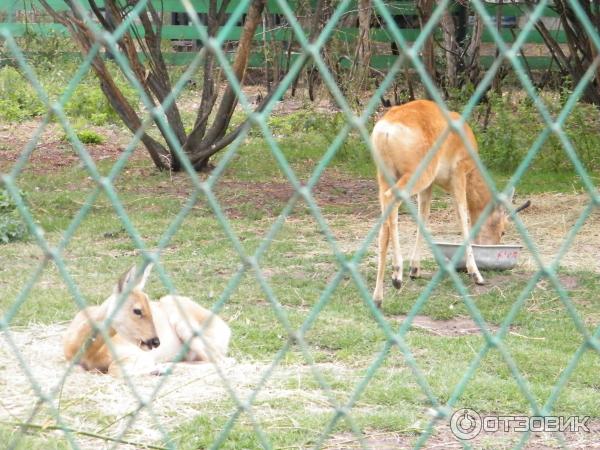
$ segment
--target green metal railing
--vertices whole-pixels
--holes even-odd
[[[10,30],[13,36],[22,36],[26,33],[48,36],[59,34],[68,35],[68,30],[61,24],[48,22],[46,17],[44,21],[6,22],[0,25]],[[162,39],[194,40],[201,39],[202,34],[196,27],[184,25],[165,25],[161,29]],[[258,27],[253,38],[257,42],[289,42],[292,34],[290,26],[275,26],[273,29]],[[495,18],[499,8],[503,16],[522,17],[528,13],[528,9],[524,4],[502,3],[483,3],[488,15]],[[389,45],[373,46],[370,67],[387,71],[396,59]],[[385,4],[390,15],[416,17],[418,13],[415,1],[399,0],[387,0]],[[551,55],[519,54],[518,58],[525,61],[528,68],[535,70],[547,70],[554,67]],[[18,0],[12,3],[0,4],[0,13],[13,10],[22,12],[43,11],[42,6],[34,0]],[[185,12],[185,7],[178,0],[150,0],[155,8],[165,14]],[[354,43],[360,30],[351,26],[342,28],[337,27],[330,36],[341,42]],[[386,26],[381,26],[370,29],[370,38],[374,43],[389,44],[396,41]],[[165,59],[169,64],[187,65],[194,57],[194,52],[164,52]],[[249,67],[265,67],[266,61],[264,52],[255,52],[250,55]],[[287,50],[282,47],[278,54],[272,57],[279,59],[280,64],[285,65],[288,59],[293,60],[301,56],[294,51],[287,55]],[[515,42],[517,30],[507,27],[501,27],[499,32],[505,42]],[[242,32],[242,26],[228,26],[229,32],[222,37],[228,40],[239,40]],[[545,44],[541,34],[536,30],[530,30],[527,34],[527,44]],[[267,0],[265,9],[268,13],[282,15],[282,9],[276,0]],[[409,42],[413,42],[421,31],[417,28],[402,28],[401,33]],[[201,1],[191,1],[194,11],[208,13],[208,3]],[[566,44],[566,32],[560,29],[550,32],[559,44]],[[48,0],[49,5],[57,11],[68,10],[68,6],[61,0]],[[479,60],[481,65],[487,68],[493,63],[494,57],[490,55],[480,55]],[[491,32],[485,29],[482,36],[482,43],[493,44],[495,39]],[[548,6],[540,11],[541,17],[557,17],[557,12]],[[136,34],[143,37],[146,31],[140,25],[134,25]],[[227,10],[234,12],[239,0],[232,0]],[[347,55],[343,53],[340,64],[351,65]],[[356,0],[354,0],[346,11],[356,11],[358,7]],[[288,2],[288,6],[296,6],[302,2],[294,0]],[[100,0],[95,3],[101,8],[105,3]],[[433,32],[440,39],[441,33],[439,29]],[[456,5],[452,2],[448,7],[455,11]],[[87,2],[82,2],[83,9],[89,9]]]
[[[285,0],[276,1],[303,50],[262,112],[254,112],[240,85],[222,48],[231,30],[248,8],[250,0],[240,1],[216,36],[211,38],[193,13],[194,9],[189,0],[181,0],[204,46],[192,61],[162,105],[154,107],[136,78],[125,57],[119,53],[117,42],[147,5],[148,0],[138,2],[118,29],[109,35],[92,23],[95,36],[115,55],[115,60],[150,112],[106,177],[102,176],[85,146],[81,143],[63,109],[100,49],[100,44],[94,45],[60,98],[54,102],[50,101],[9,28],[0,28],[0,36],[47,109],[47,113],[9,173],[1,173],[1,180],[15,202],[32,235],[45,256],[10,307],[0,318],[0,329],[40,401],[31,416],[44,404],[72,447],[79,448],[74,434],[54,404],[63,381],[72,373],[75,363],[71,364],[53,390],[44,393],[11,337],[11,322],[48,264],[55,265],[79,308],[88,306],[65,264],[65,249],[101,194],[107,196],[146,264],[154,263],[162,283],[172,293],[176,289],[158,257],[201,197],[206,200],[239,258],[239,268],[214,304],[213,311],[220,311],[246,274],[253,274],[280,324],[288,333],[288,338],[248,398],[240,398],[222,370],[217,369],[236,407],[211,447],[217,448],[225,441],[241,413],[249,415],[260,444],[265,448],[272,448],[269,438],[253,415],[253,403],[291,347],[297,345],[332,407],[331,417],[314,446],[321,447],[339,420],[346,419],[359,442],[365,445],[360,428],[352,416],[352,409],[394,346],[398,346],[434,413],[415,445],[424,446],[438,422],[448,420],[453,408],[485,356],[494,348],[499,352],[535,415],[548,415],[585,350],[590,348],[600,352],[600,327],[592,335],[585,326],[557,275],[558,264],[583,223],[600,203],[600,196],[563,128],[566,119],[598,68],[599,59],[589,68],[556,118],[552,117],[539,97],[518,56],[519,50],[548,6],[549,0],[542,0],[533,8],[530,20],[510,47],[503,41],[481,0],[474,0],[471,5],[480,15],[500,52],[466,104],[458,121],[450,121],[446,134],[452,130],[460,135],[488,184],[496,204],[501,202],[511,211],[518,231],[538,266],[536,271],[520,294],[497,332],[490,329],[451,262],[447,263],[433,242],[431,235],[419,220],[416,207],[407,193],[442,141],[442,136],[419,167],[407,189],[396,193],[417,223],[439,266],[438,270],[422,291],[399,328],[394,329],[375,305],[369,288],[358,268],[391,208],[377,221],[351,258],[342,252],[313,195],[313,189],[350,132],[357,131],[370,148],[368,121],[405,62],[410,62],[420,77],[430,97],[438,103],[449,120],[448,108],[418,55],[428,36],[433,32],[450,0],[440,0],[430,20],[414,42],[409,44],[395,23],[383,0],[373,0],[373,7],[384,20],[401,53],[362,112],[355,115],[319,52],[351,4],[350,0],[338,1],[330,19],[314,42],[309,41],[293,11]],[[169,107],[201,64],[207,51],[214,53],[227,78],[238,94],[240,104],[251,121],[226,151],[209,177],[202,181],[190,164],[162,112]],[[553,134],[559,139],[591,199],[550,264],[544,264],[529,232],[507,201],[507,194],[519,181],[544,143]],[[491,83],[504,59],[512,65],[522,85],[542,117],[545,126],[502,192],[497,189],[492,178],[465,137],[462,126]],[[193,185],[193,192],[160,238],[157,249],[149,251],[113,186],[139,141],[143,133],[155,120],[161,123]],[[305,337],[343,279],[349,276],[353,280],[364,303],[386,337],[379,352],[346,402],[339,402],[313,360]],[[247,135],[251,125],[260,130],[271,152],[295,192],[253,253],[248,253],[227,219],[215,194],[215,186]],[[550,280],[583,339],[544,405],[536,400],[503,340],[512,322],[542,276]],[[440,401],[429,385],[405,339],[413,321],[439,283],[447,276],[451,279],[485,340],[447,401]],[[294,207],[301,199],[305,202],[324,235],[337,262],[337,273],[325,287],[299,327],[294,328],[261,268],[261,260]],[[52,116],[57,117],[95,186],[55,246],[48,242],[20,193],[16,182]],[[276,103],[291,85],[308,59],[316,65],[324,82],[345,116],[345,123],[304,184],[299,180],[270,131],[267,121]],[[142,409],[153,416],[162,434],[164,447],[176,448],[167,431],[153,413],[152,400],[160,391],[167,377],[158,382],[149,401],[143,399],[128,375],[124,377],[141,406],[129,419],[130,425]],[[594,46],[600,52],[600,36],[576,0],[568,2],[589,35]],[[489,205],[471,231],[472,238],[494,206]],[[96,331],[106,337],[108,323],[96,326]],[[460,259],[466,250],[464,243],[453,259]],[[524,447],[530,434],[524,433],[518,447]],[[126,425],[120,435],[112,437],[119,441],[127,430]]]

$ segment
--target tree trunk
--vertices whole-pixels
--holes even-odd
[[[436,83],[437,79],[435,67],[435,61],[434,46],[433,33],[430,33],[423,45],[421,52],[421,58],[425,68],[432,82]],[[430,20],[435,2],[432,0],[418,0],[416,5],[419,17],[420,27],[422,31],[429,20]],[[428,99],[430,96],[429,92],[426,93]]]
[[[222,141],[238,101],[237,94],[231,83],[229,83],[222,98],[211,127],[200,142],[188,138],[183,148],[189,156],[192,163],[197,170],[202,170],[207,166],[209,158],[228,144],[227,140]],[[240,85],[242,85],[249,57],[253,37],[256,30],[261,21],[261,16],[266,0],[253,0],[246,17],[243,31],[239,42],[236,56],[232,66],[233,72]],[[195,134],[192,130],[190,137]]]
[[[316,40],[322,28],[322,24],[325,20],[324,16],[324,12],[327,0],[316,0],[315,9],[312,18],[310,28],[309,42],[312,43]],[[309,99],[314,102],[316,98],[315,93],[315,88],[319,77],[319,73],[317,68],[314,64],[310,64],[306,71]]]
[[[372,10],[371,0],[359,0],[358,20],[359,24],[356,60],[355,64],[357,64],[359,69],[357,73],[358,77],[358,87],[363,90],[365,82],[368,78],[370,70],[371,47],[370,34],[370,29]]]
[[[480,67],[479,60],[482,37],[484,26],[482,19],[479,15],[475,15],[475,19],[470,39],[469,39],[464,52],[465,54],[465,58],[464,69],[466,78],[475,86],[480,80]]]
[[[458,66],[459,46],[457,40],[457,32],[453,16],[450,11],[445,10],[441,22],[443,34],[444,50],[446,54],[446,87],[456,88],[459,85],[457,76],[458,72]]]
[[[491,89],[500,96],[501,93],[501,82],[505,75],[504,71],[504,67],[501,65],[498,69],[493,79]],[[502,9],[503,0],[500,0],[496,9],[496,29],[500,35],[502,23]],[[495,58],[499,58],[500,50],[496,44],[495,54]],[[487,107],[491,107],[490,105]]]

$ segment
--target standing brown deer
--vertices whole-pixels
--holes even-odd
[[[398,233],[398,209],[400,202],[396,199],[384,173],[388,173],[396,180],[395,187],[404,189],[426,155],[449,125],[437,103],[426,100],[416,100],[400,106],[393,107],[376,123],[371,136],[379,188],[379,199],[382,215],[392,203],[392,210],[380,229],[378,241],[379,249],[377,276],[373,299],[379,307],[383,299],[383,282],[388,244],[391,236],[393,249],[392,256],[393,269],[392,280],[394,287],[401,288],[403,265]],[[418,214],[426,228],[428,222],[433,184],[439,186],[453,196],[463,235],[467,239],[471,224],[475,223],[484,209],[492,200],[491,194],[476,165],[458,133],[450,132],[439,147],[412,187],[409,195],[418,195]],[[481,227],[474,244],[498,244],[503,235],[508,219],[507,211],[501,206],[496,206]],[[410,266],[410,275],[413,279],[420,275],[421,233],[418,226]],[[470,242],[466,249],[466,266],[468,272],[477,284],[483,284],[484,280],[477,267]],[[471,128],[464,123],[463,130],[473,149],[477,152],[477,143]],[[455,120],[460,118],[459,113],[451,112],[450,119]],[[517,209],[518,211],[527,207],[528,203]]]
[[[106,372],[116,376],[121,374],[121,366],[130,374],[159,374],[165,372],[166,364],[175,360],[179,357],[186,342],[189,348],[183,359],[189,362],[197,361],[212,362],[222,359],[227,353],[231,332],[229,326],[219,317],[186,297],[171,295],[164,296],[158,301],[150,301],[143,289],[151,269],[150,264],[139,279],[135,279],[136,271],[135,265],[122,276],[111,295],[100,306],[91,306],[79,312],[68,327],[63,339],[64,353],[67,360],[72,360],[83,350],[78,363],[86,370]],[[112,315],[113,319],[108,332],[114,352],[109,347],[102,336],[98,335],[88,344],[93,331],[89,318],[99,323]],[[131,283],[133,287],[119,309],[117,302],[119,297]]]

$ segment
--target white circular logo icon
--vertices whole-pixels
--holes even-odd
[[[455,411],[450,420],[450,428],[455,436],[462,440],[469,440],[475,438],[480,432],[482,428],[482,421],[479,413],[471,409],[466,408]]]

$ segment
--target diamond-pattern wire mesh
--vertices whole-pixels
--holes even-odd
[[[0,322],[8,345],[17,358],[39,399],[31,414],[32,420],[44,404],[72,446],[78,448],[77,440],[55,405],[60,386],[76,364],[71,364],[53,391],[44,392],[26,364],[10,335],[10,324],[46,266],[51,263],[55,265],[79,307],[84,308],[87,304],[66,267],[63,252],[100,194],[106,195],[146,263],[155,263],[161,281],[170,292],[175,293],[175,287],[161,264],[160,255],[199,199],[204,197],[239,258],[239,267],[212,309],[218,313],[247,273],[253,273],[280,324],[288,332],[288,338],[248,398],[241,398],[222,371],[217,370],[236,408],[212,445],[215,449],[224,442],[241,414],[248,414],[262,447],[272,448],[269,438],[253,415],[253,402],[291,347],[297,345],[332,407],[331,419],[324,427],[316,446],[323,444],[339,420],[347,421],[355,437],[365,446],[360,428],[352,416],[352,409],[395,344],[400,349],[418,384],[436,412],[416,443],[417,448],[426,443],[437,422],[447,418],[484,357],[493,348],[498,350],[535,415],[548,415],[584,351],[590,347],[600,352],[599,329],[592,335],[588,332],[556,273],[560,261],[580,228],[600,201],[600,197],[562,126],[587,84],[595,75],[599,62],[597,58],[576,87],[559,115],[553,119],[535,89],[517,55],[549,1],[541,1],[534,7],[529,20],[511,48],[504,43],[480,0],[472,1],[473,8],[483,19],[499,50],[499,55],[463,109],[460,120],[452,122],[443,99],[418,56],[422,46],[437,26],[449,0],[440,1],[415,43],[407,44],[383,0],[372,1],[402,53],[360,115],[353,112],[320,53],[342,16],[351,6],[351,0],[342,0],[336,7],[330,19],[313,43],[309,41],[292,9],[284,0],[277,1],[303,51],[261,113],[253,112],[223,50],[224,37],[250,6],[250,0],[240,1],[216,36],[209,37],[204,26],[198,21],[190,1],[182,0],[204,45],[162,105],[154,108],[123,56],[118,53],[117,42],[147,6],[148,0],[138,2],[118,29],[111,35],[91,23],[97,41],[57,102],[51,103],[28,62],[8,30],[1,29],[0,33],[12,55],[46,107],[48,112],[10,172],[2,175],[2,180],[45,257]],[[416,208],[407,193],[450,131],[460,135],[488,185],[495,201],[511,209],[505,193],[517,184],[549,136],[553,133],[559,139],[590,197],[589,204],[568,234],[552,262],[544,265],[530,233],[517,215],[512,215],[517,228],[539,267],[520,294],[497,332],[492,333],[451,262],[447,263],[432,242],[432,236],[419,220]],[[355,129],[370,148],[368,121],[377,107],[380,96],[388,89],[406,61],[410,62],[422,80],[428,93],[442,108],[449,125],[417,170],[405,191],[395,191],[417,223],[440,268],[419,296],[400,328],[395,331],[374,303],[369,289],[358,267],[391,208],[375,224],[351,258],[344,256],[311,191],[350,132]],[[164,117],[164,111],[174,101],[201,64],[206,52],[212,52],[238,95],[241,107],[262,134],[281,170],[294,189],[294,194],[252,255],[246,252],[214,194],[215,185],[247,135],[249,125],[227,150],[210,177],[203,182],[194,171]],[[91,62],[103,44],[114,54],[116,63],[138,92],[149,114],[107,176],[101,176],[85,146],[80,142],[62,108],[89,69]],[[492,81],[503,60],[509,61],[544,122],[545,128],[531,147],[502,192],[498,191],[491,177],[464,135],[463,125]],[[165,231],[156,250],[150,252],[128,216],[113,183],[140,142],[141,135],[156,120],[167,130],[166,137],[173,145],[194,187],[190,197]],[[350,276],[367,308],[387,339],[346,402],[337,401],[330,387],[314,362],[305,337],[345,276]],[[446,403],[440,402],[429,385],[405,339],[412,322],[433,291],[448,275],[486,340]],[[549,278],[583,340],[543,406],[539,405],[503,341],[509,327],[541,277]],[[52,247],[35,221],[17,187],[17,180],[53,114],[57,118],[96,186],[69,225],[58,245]],[[261,269],[261,259],[300,199],[305,202],[324,235],[338,264],[338,271],[325,288],[299,328],[294,328]],[[347,120],[304,185],[300,182],[271,133],[267,122],[276,102],[290,86],[308,59],[316,65],[326,86]],[[140,407],[128,420],[130,425],[142,409],[151,414],[167,448],[176,448],[152,409],[152,401],[159,393],[167,377],[160,380],[149,398],[143,398],[137,391],[134,381],[125,373],[125,378]],[[588,33],[596,49],[600,51],[600,37],[577,1],[569,1],[570,5]],[[471,238],[475,236],[493,206],[489,205],[471,231]],[[95,326],[95,331],[106,337],[110,319]],[[524,433],[518,447],[525,445],[530,434]],[[454,261],[462,257],[466,248],[464,242]],[[125,426],[116,440],[121,440],[129,426]]]

